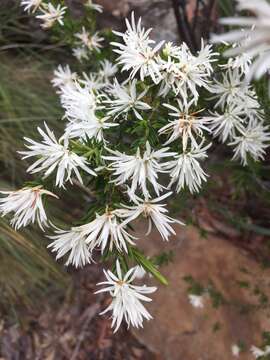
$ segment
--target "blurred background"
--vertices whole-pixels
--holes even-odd
[[[190,226],[178,231],[176,237],[167,244],[162,243],[154,233],[141,245],[157,264],[169,280],[169,286],[161,287],[155,295],[151,310],[155,319],[139,331],[128,331],[122,327],[116,335],[112,334],[110,318],[96,316],[106,304],[107,298],[94,296],[95,284],[102,278],[102,268],[94,264],[80,270],[66,269],[62,263],[57,264],[47,249],[48,240],[35,226],[16,233],[5,218],[0,219],[0,360],[26,359],[63,360],[107,359],[232,360],[231,348],[236,343],[243,351],[239,359],[253,359],[247,350],[254,344],[270,344],[269,298],[270,294],[270,153],[266,157],[266,161],[245,168],[228,160],[231,155],[226,147],[217,144],[214,157],[206,164],[211,175],[206,188],[198,195],[183,194],[172,204],[174,216],[185,220]],[[44,121],[60,132],[63,127],[61,120],[63,113],[50,81],[58,64],[68,63],[76,69],[76,62],[66,41],[42,30],[36,19],[23,12],[19,1],[1,0],[0,5],[0,141],[1,189],[18,188],[28,179],[25,170],[26,166],[17,153],[23,146],[23,136],[35,138],[37,126]],[[234,2],[229,0],[97,0],[104,8],[104,12],[96,17],[96,27],[105,33],[112,29],[125,29],[124,19],[134,10],[137,17],[142,16],[144,26],[153,28],[152,36],[158,40],[166,40],[178,43],[184,40],[194,52],[199,48],[201,37],[207,39],[212,32],[222,32],[217,19],[234,14]],[[59,221],[71,222],[81,211],[81,199],[70,191],[61,206],[49,209]],[[198,310],[191,307],[187,299],[188,292],[196,293],[207,287],[210,295],[205,310]],[[269,102],[265,80],[255,83],[258,95],[267,115],[267,121],[270,125]],[[84,14],[83,0],[66,0],[75,21],[79,23]],[[138,233],[144,234],[138,225]]]

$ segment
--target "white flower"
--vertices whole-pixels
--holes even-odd
[[[152,229],[152,224],[153,222],[163,239],[168,241],[171,234],[175,235],[176,234],[174,230],[170,224],[177,223],[181,225],[185,225],[180,221],[174,219],[167,215],[168,211],[166,208],[166,204],[157,204],[172,194],[172,192],[168,192],[170,193],[165,194],[160,197],[153,199],[154,200],[144,199],[144,200],[136,196],[132,198],[136,205],[134,206],[130,206],[122,205],[125,209],[121,215],[127,219],[123,223],[128,223],[132,221],[142,214],[146,219],[147,217],[149,222],[148,229],[146,235],[149,235]]]
[[[117,64],[113,64],[109,61],[106,58],[105,60],[100,62],[101,66],[101,70],[99,72],[101,77],[108,81],[108,79],[112,77],[118,72],[118,68]]]
[[[207,175],[201,167],[199,160],[207,159],[207,150],[211,145],[210,143],[203,148],[203,140],[200,145],[196,146],[191,146],[191,149],[176,156],[175,159],[167,163],[166,167],[170,172],[171,181],[168,187],[171,187],[173,183],[177,183],[176,188],[177,192],[180,192],[186,185],[191,193],[198,192],[201,186],[203,181],[207,181]]]
[[[68,85],[73,85],[74,80],[78,79],[77,78],[77,74],[72,72],[69,66],[69,65],[64,66],[59,65],[57,69],[54,70],[54,77],[51,81],[53,86],[56,87],[60,88],[60,87]]]
[[[156,287],[140,286],[133,285],[132,283],[136,276],[136,267],[132,268],[123,276],[119,261],[116,261],[116,268],[117,276],[110,271],[104,271],[107,280],[96,285],[107,285],[106,287],[96,292],[96,293],[109,292],[112,297],[112,302],[100,315],[107,313],[108,311],[112,311],[112,327],[115,327],[114,333],[118,330],[123,320],[125,320],[128,326],[132,325],[137,328],[143,327],[143,319],[150,320],[152,317],[142,303],[142,301],[151,302],[150,298],[145,296],[144,294],[149,294],[155,292],[157,288]]]
[[[158,51],[162,47],[163,43],[162,41],[153,48],[149,45],[155,44],[154,40],[150,40],[148,36],[152,29],[145,31],[145,29],[141,27],[141,17],[136,26],[134,14],[133,12],[131,18],[131,25],[126,18],[127,31],[125,33],[113,32],[117,35],[123,38],[124,44],[114,42],[111,44],[117,47],[114,51],[119,54],[118,63],[123,66],[122,70],[130,71],[130,79],[134,78],[138,72],[141,80],[143,81],[145,77],[150,76],[152,80],[156,84],[160,82],[161,78],[157,56]]]
[[[81,86],[77,81],[71,86],[66,86],[62,89],[61,98],[61,103],[66,111],[65,113],[66,117],[70,120],[82,120],[86,121],[90,119],[95,116],[95,112],[97,108],[98,99],[96,95],[94,94],[93,90],[86,86]]]
[[[252,354],[254,355],[255,359],[266,356],[270,354],[270,346],[266,346],[265,349],[266,350],[263,350],[253,345],[250,350],[251,350]]]
[[[86,160],[83,156],[79,156],[68,149],[68,140],[61,138],[58,142],[54,134],[45,123],[46,134],[41,128],[37,128],[43,139],[42,143],[39,143],[29,138],[24,139],[30,144],[25,146],[30,150],[18,152],[24,155],[23,159],[35,156],[40,158],[30,166],[26,171],[30,173],[44,172],[44,178],[48,177],[57,167],[56,178],[56,186],[63,187],[64,183],[68,181],[72,183],[71,177],[74,172],[78,180],[82,183],[83,181],[78,169],[79,168],[91,175],[96,176],[95,172],[89,168]],[[63,144],[60,144],[62,140]]]
[[[164,52],[169,54],[169,55],[167,60],[159,60],[161,71],[163,78],[159,94],[165,97],[171,89],[173,90],[176,95],[180,94],[183,100],[183,101],[192,94],[193,101],[197,102],[199,95],[197,88],[203,87],[209,90],[210,81],[209,77],[213,71],[211,63],[216,60],[214,58],[215,53],[212,53],[211,46],[209,45],[205,46],[202,40],[201,49],[196,56],[192,54],[188,46],[184,43],[179,47],[168,45]]]
[[[165,148],[155,151],[151,149],[149,142],[146,142],[146,151],[141,155],[140,148],[137,148],[136,155],[127,155],[118,151],[114,151],[107,149],[114,156],[102,156],[106,160],[113,161],[108,166],[114,171],[113,174],[117,178],[112,181],[118,186],[125,183],[129,180],[131,180],[131,193],[135,193],[136,189],[140,187],[145,197],[150,197],[150,194],[147,188],[147,182],[149,182],[153,187],[158,196],[164,187],[158,183],[158,173],[163,173],[165,172],[163,164],[159,161],[164,158],[175,155],[176,154],[167,152],[170,148]]]
[[[235,137],[233,141],[229,145],[234,147],[233,151],[234,153],[233,159],[239,159],[243,165],[247,165],[247,155],[251,156],[255,161],[259,161],[260,159],[264,160],[265,149],[269,146],[270,138],[270,132],[268,132],[269,128],[268,126],[263,126],[263,124],[254,120],[249,122],[246,128],[241,128],[241,135]]]
[[[86,31],[85,27],[83,27],[81,32],[75,34],[75,37],[79,39],[81,41],[82,45],[86,47],[87,49],[91,51],[96,50],[94,51],[100,52],[100,48],[102,48],[102,45],[100,44],[104,39],[104,38],[99,36],[98,32],[92,35],[87,31]]]
[[[59,3],[56,7],[51,3],[50,2],[47,4],[43,4],[43,6],[40,11],[44,14],[42,15],[35,16],[39,19],[43,21],[43,23],[41,26],[45,29],[47,29],[53,26],[55,22],[57,22],[61,25],[63,26],[64,25],[63,20],[67,7],[62,7]]]
[[[230,31],[229,33],[213,36],[213,41],[216,42],[223,42],[222,41],[234,43],[236,42],[240,44],[237,48],[231,49],[225,53],[229,56],[245,53],[251,57],[256,59],[249,72],[249,78],[254,77],[258,79],[260,77],[265,73],[269,71],[270,65],[270,25],[269,21],[270,15],[270,5],[268,1],[264,0],[260,0],[256,1],[252,0],[238,0],[238,10],[240,11],[244,10],[255,14],[255,17],[236,17],[224,19],[221,22],[226,25],[237,25],[246,29],[243,32],[242,29]]]
[[[229,58],[226,64],[218,66],[223,69],[227,69],[231,68],[233,70],[238,69],[241,75],[246,75],[249,73],[251,65],[252,65],[252,59],[251,55],[243,51],[239,55],[232,57]],[[246,36],[244,40],[243,39],[242,44],[249,41],[250,37]],[[240,45],[236,43],[232,43],[232,48],[238,48],[236,47]],[[226,45],[228,45],[227,42]]]
[[[240,130],[247,114],[245,109],[243,107],[233,103],[231,105],[229,102],[224,111],[224,113],[220,114],[216,112],[211,114],[213,115],[212,120],[210,127],[212,131],[213,137],[219,137],[224,144],[228,139],[231,140],[236,134],[236,130]]]
[[[92,91],[98,92],[106,86],[106,84],[104,83],[101,75],[96,73],[90,73],[88,76],[84,71],[83,73],[83,79],[80,79],[80,83],[84,85],[87,88]]]
[[[121,86],[118,82],[116,78],[113,85],[109,92],[113,96],[113,100],[105,100],[104,103],[110,105],[109,109],[107,114],[116,118],[122,114],[124,114],[124,117],[127,118],[128,112],[132,110],[137,119],[142,120],[142,117],[138,111],[139,110],[148,110],[152,108],[149,105],[140,100],[146,95],[148,88],[139,94],[137,94],[136,88],[137,80],[135,79],[126,86],[122,85]]]
[[[172,121],[171,121],[166,125],[159,130],[159,134],[170,134],[169,139],[165,143],[165,145],[171,143],[180,137],[182,140],[183,149],[185,152],[189,139],[192,145],[197,146],[197,142],[196,138],[198,135],[201,139],[203,136],[203,130],[210,132],[210,129],[206,125],[209,123],[210,119],[209,117],[198,116],[199,113],[203,111],[203,109],[198,111],[191,110],[191,106],[193,105],[193,101],[187,103],[183,103],[177,98],[178,108],[168,104],[162,104],[167,108],[173,111],[168,113],[172,117],[177,119]]]
[[[234,346],[233,344],[231,348],[232,352],[232,355],[236,357],[239,357],[239,355],[241,351],[240,347],[236,344],[234,344]]]
[[[24,227],[31,223],[37,222],[40,228],[43,230],[43,226],[48,226],[47,219],[42,200],[42,195],[47,195],[52,196],[57,198],[56,195],[42,188],[42,186],[36,186],[34,187],[26,187],[16,191],[0,191],[1,195],[2,194],[8,195],[6,197],[0,199],[0,210],[1,216],[5,216],[9,213],[14,213],[13,218],[11,221],[11,225],[15,227],[16,230],[22,227]]]
[[[72,51],[73,55],[77,58],[78,61],[82,62],[83,59],[87,60],[89,58],[88,55],[87,49],[84,47],[75,47],[77,48],[73,48]]]
[[[250,101],[253,99],[250,95],[250,87],[244,83],[240,72],[238,68],[234,70],[230,69],[222,74],[222,80],[221,82],[214,78],[214,83],[211,88],[211,92],[216,95],[212,98],[217,98],[218,100],[215,106],[215,108],[220,106],[223,110],[228,103],[233,103],[244,106],[246,101]],[[251,105],[247,107],[252,107]]]
[[[233,69],[233,70],[238,68],[239,69],[241,74],[248,74],[252,63],[252,59],[251,58],[248,54],[244,53],[241,54],[233,58],[229,58],[227,64],[220,67],[226,68],[230,68]]]
[[[102,108],[98,104],[98,97],[94,93],[93,89],[86,85],[85,81],[85,88],[76,82],[71,86],[66,86],[61,89],[61,102],[66,111],[65,116],[69,121],[66,127],[65,135],[69,138],[79,138],[86,139],[86,137],[90,138],[94,138],[99,141],[103,141],[103,130],[119,125],[116,123],[107,123],[108,117],[101,118],[101,119],[96,116],[96,110]]]
[[[198,308],[202,308],[204,307],[203,296],[196,295],[190,294],[188,296],[190,302],[193,307]]]
[[[70,253],[68,258],[65,264],[67,266],[71,264],[77,268],[84,266],[92,261],[92,253],[93,249],[86,242],[86,237],[83,233],[83,226],[74,227],[67,231],[59,229],[55,231],[56,235],[47,237],[54,240],[47,248],[52,248],[52,252],[57,252],[56,260],[60,259],[67,254]]]
[[[98,142],[105,141],[104,136],[104,131],[112,127],[119,126],[119,123],[113,123],[107,122],[108,117],[104,118],[99,118],[94,115],[89,120],[75,121],[71,121],[67,124],[66,128],[65,133],[68,138],[78,138],[86,140],[87,138],[90,139],[95,138]]]
[[[24,6],[24,11],[30,11],[32,7],[32,12],[34,13],[40,6],[43,0],[22,0],[21,3],[22,6]]]
[[[109,210],[108,207],[103,215],[96,214],[96,219],[89,223],[83,226],[83,233],[86,237],[86,243],[91,245],[91,248],[100,247],[102,254],[108,245],[111,251],[114,247],[119,251],[123,251],[128,252],[127,244],[135,245],[134,244],[133,240],[137,239],[130,235],[125,229],[126,225],[121,223],[121,220],[119,216],[122,211],[118,209],[114,210]]]
[[[93,0],[87,0],[85,4],[85,6],[100,13],[104,12],[103,11],[103,7],[102,6],[98,4],[95,4],[91,1]]]

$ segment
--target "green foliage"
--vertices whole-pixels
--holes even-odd
[[[28,179],[25,172],[26,163],[22,162],[16,151],[23,148],[23,136],[30,136],[34,138],[38,135],[36,129],[45,119],[48,124],[52,124],[56,131],[62,128],[60,109],[55,99],[55,95],[49,81],[50,74],[48,69],[52,69],[52,62],[45,58],[43,62],[28,54],[20,55],[21,56],[12,58],[2,55],[0,66],[0,146],[1,184],[1,189],[14,189]],[[15,309],[20,303],[28,306],[37,304],[36,300],[40,294],[48,291],[55,282],[60,287],[66,285],[67,277],[49,254],[46,248],[47,242],[43,234],[34,227],[30,227],[19,233],[14,230],[5,219],[0,219],[0,289],[1,295],[0,304],[7,310]],[[58,220],[63,219],[63,211],[58,207],[52,210]]]
[[[11,228],[6,220],[0,219],[0,286],[1,298],[0,303],[8,312],[20,304],[21,305],[31,306],[36,305],[37,296],[41,293],[49,291],[49,288],[55,281],[59,287],[63,287],[67,282],[67,278],[51,257],[46,250],[46,240],[42,239],[40,232],[33,228],[27,229],[20,233]]]
[[[232,16],[234,13],[234,1],[232,0],[218,0],[219,9],[222,16]]]

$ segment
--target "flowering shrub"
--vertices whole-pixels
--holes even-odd
[[[104,312],[112,311],[112,326],[117,330],[124,319],[129,326],[141,327],[144,319],[149,320],[151,316],[142,303],[152,300],[144,294],[156,292],[156,287],[140,286],[132,284],[143,270],[152,274],[165,285],[166,280],[150,260],[136,246],[137,239],[132,226],[137,219],[144,218],[148,223],[147,236],[155,226],[163,240],[167,241],[174,232],[173,224],[185,225],[182,221],[172,218],[166,205],[166,200],[175,193],[186,191],[198,193],[209,176],[206,172],[203,163],[211,152],[212,142],[219,141],[228,145],[232,150],[232,159],[241,162],[245,167],[251,161],[263,160],[270,138],[268,128],[264,123],[264,114],[253,86],[247,83],[246,76],[252,66],[252,60],[246,53],[242,53],[224,63],[220,55],[202,41],[201,49],[194,55],[185,43],[177,46],[169,42],[157,43],[149,37],[151,30],[144,29],[140,21],[132,13],[131,20],[126,20],[127,29],[125,33],[114,32],[118,39],[111,44],[118,57],[115,64],[106,59],[100,62],[98,71],[88,74],[73,73],[68,64],[55,70],[52,84],[57,89],[64,112],[65,129],[63,135],[58,139],[46,123],[38,129],[40,142],[25,137],[26,150],[20,151],[24,159],[34,159],[26,172],[40,176],[20,190],[9,192],[1,199],[0,208],[2,215],[13,214],[11,222],[17,229],[36,221],[41,228],[50,228],[55,234],[47,236],[53,241],[49,246],[58,259],[66,257],[66,265],[81,267],[94,261],[99,255],[102,261],[111,260],[115,265],[112,270],[104,271],[107,280],[99,285],[107,285],[97,292],[109,292],[113,300]],[[85,215],[72,226],[65,229],[58,228],[47,217],[43,201],[48,195],[61,198],[75,182],[90,193]],[[39,11],[44,14],[36,16],[43,21],[43,27],[48,28],[57,22],[62,26],[65,8],[40,1],[22,0],[26,10]],[[80,61],[88,58],[88,52],[100,52],[102,39],[97,33],[91,35],[85,28],[73,35],[80,45],[72,51]],[[90,2],[86,3],[98,12],[102,9]],[[200,306],[196,298],[190,298],[192,302]]]

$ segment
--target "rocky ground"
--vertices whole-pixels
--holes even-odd
[[[166,260],[159,270],[169,279],[169,286],[161,286],[153,296],[153,301],[148,308],[155,319],[145,324],[144,330],[128,331],[123,327],[115,336],[110,328],[111,320],[107,317],[97,315],[107,304],[109,300],[105,295],[92,295],[96,288],[95,284],[102,278],[102,269],[94,264],[79,272],[75,272],[65,293],[51,293],[32,309],[23,309],[16,314],[18,321],[2,320],[0,326],[1,350],[1,360],[30,360],[34,359],[47,360],[137,359],[158,360],[233,360],[232,345],[238,345],[241,349],[238,359],[249,360],[255,359],[250,351],[251,345],[262,346],[264,333],[270,330],[269,322],[270,270],[263,268],[261,264],[253,259],[248,252],[223,239],[212,234],[202,238],[197,229],[190,227],[177,227],[177,235],[171,239],[169,243],[163,242],[156,231],[145,238],[145,225],[140,223],[136,227],[138,236],[142,239],[140,245],[150,257],[163,253],[168,255]],[[203,301],[203,308],[192,307],[188,297],[191,294],[201,294]],[[155,280],[147,276],[144,280],[148,283],[158,285]]]

